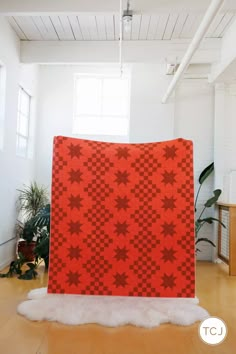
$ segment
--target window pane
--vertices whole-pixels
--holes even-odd
[[[76,100],[75,107],[75,112],[73,128],[73,134],[114,135],[128,135],[129,115],[129,82],[128,78],[96,76],[98,77],[76,77],[75,96]]]
[[[22,157],[26,157],[27,155],[27,139],[24,137],[22,137],[18,135],[17,138],[17,155]]]
[[[28,94],[21,89],[20,98],[20,106],[19,108],[20,112],[27,116],[29,115],[29,110],[30,98]]]
[[[110,96],[114,97],[123,96],[127,97],[128,95],[128,80],[126,79],[117,78],[114,78],[110,79],[104,79],[103,86],[103,95],[107,97],[111,97]]]
[[[101,84],[100,80],[91,78],[83,79],[82,77],[81,79],[77,80],[77,84],[76,103],[77,101],[76,110],[76,115],[79,114],[83,115],[84,114],[100,114],[101,106]]]
[[[30,111],[30,97],[20,86],[19,90],[18,105],[17,126],[16,147],[16,154],[19,156],[23,157],[27,157],[28,152],[29,134]]]
[[[97,116],[96,117],[92,116],[80,116],[79,119],[76,120],[75,127],[75,131],[79,132],[82,131],[84,135],[85,134],[94,134],[101,134],[101,118]]]
[[[111,115],[118,116],[127,115],[128,113],[128,108],[127,101],[120,97],[108,98],[110,97],[105,97],[103,98],[102,115]]]
[[[28,135],[28,117],[25,116],[21,114],[19,114],[18,117],[19,117],[18,122],[18,132],[19,134],[27,137]]]

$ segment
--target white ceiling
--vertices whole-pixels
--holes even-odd
[[[72,41],[113,41],[119,39],[119,28],[120,24],[119,13],[120,0],[43,0],[39,1],[33,0],[14,0],[0,1],[0,14],[6,15],[10,23],[21,40],[28,41],[46,41],[50,40],[61,41],[67,40]],[[190,39],[192,38],[202,19],[211,0],[130,0],[131,9],[134,13],[131,27],[129,31],[124,33],[124,40],[157,40]],[[211,38],[222,38],[227,29],[235,18],[236,14],[236,0],[226,0],[223,6],[210,27],[207,33],[206,37]],[[123,0],[123,9],[126,8],[127,1]]]
[[[113,13],[101,14],[96,15],[84,14],[74,14],[31,16],[11,16],[7,18],[21,40],[38,40],[42,41],[53,40],[57,40],[61,41],[66,40],[91,41],[106,40],[111,41],[119,39],[119,31],[120,21],[119,14],[111,14]],[[204,13],[185,12],[177,13],[170,11],[169,13],[157,14],[134,14],[131,25],[128,31],[123,33],[123,40],[161,40],[184,39],[192,38],[200,23]],[[214,38],[221,38],[235,17],[234,11],[222,11],[216,16],[205,37]]]

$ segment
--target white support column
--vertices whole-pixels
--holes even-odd
[[[222,83],[218,84],[215,84],[215,105],[214,103],[215,108],[214,129],[214,152],[215,174],[215,188],[222,189],[223,192],[221,197],[225,202],[226,195],[223,194],[227,191],[223,191],[224,187],[225,162],[224,154],[225,130],[225,85]]]
[[[226,97],[225,91],[226,89],[224,83],[215,84],[215,97],[214,106],[215,110],[214,125],[214,183],[214,189],[221,189],[222,193],[219,200],[225,201],[227,197],[227,192],[225,189],[225,185],[226,183],[224,175],[225,175],[225,160],[224,156],[225,152],[225,123],[224,119],[225,115],[225,101]],[[214,242],[217,248],[212,248],[212,260],[215,262],[217,259],[218,235],[218,223],[215,223],[213,228],[214,236],[213,242]],[[215,211],[215,217],[218,218],[218,208]]]

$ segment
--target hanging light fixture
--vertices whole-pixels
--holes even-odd
[[[123,11],[123,15],[122,17],[123,23],[123,27],[125,32],[129,32],[131,28],[132,19],[133,15],[133,11],[131,10],[130,9],[130,1],[128,0],[127,2],[127,6],[126,10]]]
[[[120,0],[120,26],[119,45],[119,57],[120,67],[120,71],[121,77],[123,74],[123,55],[122,48],[123,36],[123,32],[128,32],[131,30],[131,26],[133,14],[133,12],[134,11],[130,10],[130,1],[128,0],[127,2],[127,6],[126,10],[123,10],[123,2],[124,1]]]

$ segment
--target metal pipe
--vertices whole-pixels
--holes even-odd
[[[225,0],[212,0],[212,1],[205,14],[202,21],[199,26],[186,52],[167,90],[165,94],[162,99],[162,103],[166,103],[169,97],[175,88],[175,87],[177,83],[181,78],[189,64],[191,59],[195,52],[198,48],[200,43],[209,27],[220,8],[224,1]]]
[[[122,77],[123,71],[123,64],[122,59],[123,61],[122,54],[122,48],[123,32],[123,5],[122,0],[120,0],[120,23],[119,40],[119,56],[120,70],[120,74]]]

